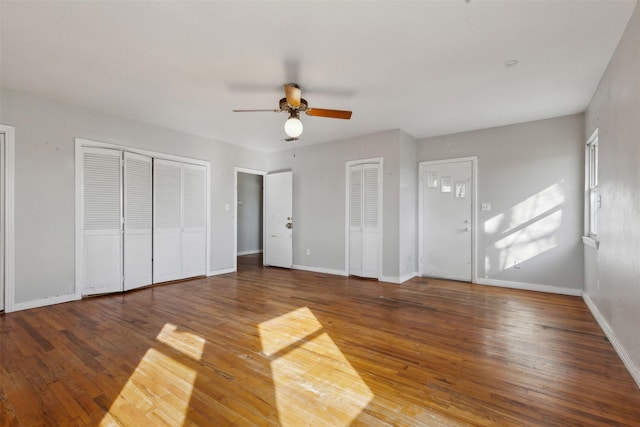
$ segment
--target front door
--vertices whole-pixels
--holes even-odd
[[[425,276],[464,281],[472,281],[472,214],[473,160],[425,162],[420,164],[422,195],[422,211],[421,274]]]
[[[264,265],[288,268],[292,267],[292,243],[293,231],[292,208],[292,171],[265,175],[264,187],[264,207],[265,211],[264,222]]]

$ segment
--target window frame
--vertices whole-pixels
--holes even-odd
[[[587,141],[585,149],[585,236],[597,241],[598,231],[598,210],[601,204],[601,200],[598,190],[598,168],[599,146],[598,129],[596,129]]]

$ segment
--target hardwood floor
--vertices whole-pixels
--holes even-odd
[[[322,274],[260,267],[256,255],[240,259],[240,272],[20,312],[0,316],[0,426],[22,425],[233,426],[257,425],[308,426],[344,426],[533,425],[537,426],[640,425],[640,392],[580,298],[417,278],[401,286]]]

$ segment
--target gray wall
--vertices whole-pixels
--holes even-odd
[[[75,267],[75,188],[74,139],[78,137],[204,160],[211,161],[211,270],[233,268],[235,257],[233,250],[234,235],[233,210],[225,211],[225,204],[234,204],[234,166],[266,170],[267,157],[261,153],[159,127],[147,125],[8,90],[2,89],[0,96],[0,123],[16,127],[15,164],[15,302],[20,303],[74,293]]]
[[[400,174],[399,205],[399,274],[401,278],[407,279],[418,271],[418,225],[417,221],[418,205],[418,164],[416,158],[416,141],[409,135],[403,132],[400,135]]]
[[[399,253],[400,239],[399,221],[400,215],[400,182],[401,168],[400,155],[401,139],[410,140],[409,136],[398,130],[393,130],[370,135],[274,153],[270,157],[270,170],[293,170],[294,215],[293,265],[345,272],[346,161],[379,157],[383,157],[383,255],[382,276],[389,278],[398,278],[400,273]],[[311,249],[311,255],[306,255],[306,249]]]
[[[619,344],[635,366],[634,370],[636,381],[640,384],[640,281],[640,139],[640,6],[636,6],[618,47],[591,101],[586,113],[586,136],[590,135],[597,128],[599,132],[599,192],[603,200],[598,215],[598,230],[599,250],[585,246],[585,292],[615,335]]]
[[[472,156],[478,156],[478,205],[484,202],[491,203],[491,211],[483,212],[476,206],[478,218],[478,249],[477,266],[479,279],[532,284],[580,290],[583,285],[583,255],[581,239],[583,228],[584,131],[583,114],[418,140],[417,159],[423,161]],[[521,263],[521,269],[513,268],[513,259]]]
[[[263,207],[262,203],[263,197],[263,177],[260,175],[256,175],[245,173],[238,173],[237,186],[238,199],[237,214],[237,248],[238,254],[262,252],[263,246]]]

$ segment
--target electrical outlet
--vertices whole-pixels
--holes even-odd
[[[482,203],[481,206],[481,211],[490,211],[491,209],[491,204],[489,203]]]
[[[307,256],[311,255],[311,249],[308,248],[306,251],[306,255],[309,255]]]

